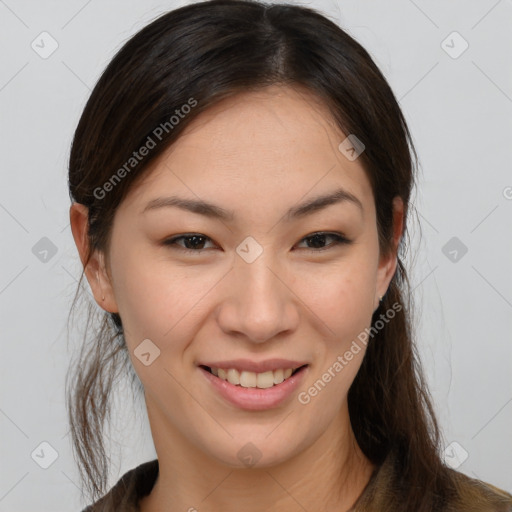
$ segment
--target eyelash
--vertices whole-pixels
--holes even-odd
[[[335,247],[341,245],[348,245],[352,242],[343,235],[343,234],[335,232],[315,232],[301,239],[300,242],[313,238],[319,235],[333,238],[335,241],[325,247],[316,249],[306,248],[304,249],[314,252],[321,252]],[[189,249],[179,246],[175,243],[179,240],[196,237],[202,238],[206,241],[213,241],[205,235],[198,233],[192,233],[190,234],[180,235],[163,241],[163,245],[175,248],[185,253],[192,253],[197,254],[205,251],[208,249]]]

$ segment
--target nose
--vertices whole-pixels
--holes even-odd
[[[225,333],[242,335],[253,343],[262,343],[280,334],[293,332],[297,327],[300,320],[299,301],[288,284],[284,271],[265,257],[265,250],[262,255],[250,264],[240,258],[236,258],[234,266],[225,285],[226,292],[218,309],[217,320],[221,328]]]

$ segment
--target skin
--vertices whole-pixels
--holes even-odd
[[[371,322],[371,318],[396,269],[396,250],[402,231],[402,202],[395,198],[394,245],[386,255],[379,250],[374,199],[370,185],[359,159],[350,162],[337,148],[346,136],[336,127],[325,107],[304,89],[273,86],[262,91],[239,94],[203,112],[134,187],[116,211],[108,257],[97,250],[85,270],[97,304],[107,311],[121,314],[131,359],[144,388],[149,421],[161,472],[151,493],[139,503],[144,512],[179,510],[313,511],[348,510],[364,490],[374,468],[357,445],[348,414],[347,393],[364,356],[364,348],[305,406],[295,394],[281,406],[263,411],[246,411],[229,404],[213,388],[196,365],[201,360],[289,358],[309,362],[301,392],[312,386]],[[208,201],[234,212],[234,221],[222,221],[170,206],[141,213],[147,203],[155,197],[172,195]],[[282,216],[290,207],[341,187],[359,199],[363,209],[349,201],[334,204],[289,222]],[[87,209],[76,203],[70,209],[72,231],[83,263],[86,252]],[[195,254],[183,252],[185,241],[170,247],[162,243],[174,235],[197,233],[209,237]],[[150,366],[146,366],[133,354],[136,347],[147,337],[162,351]],[[264,251],[253,263],[247,263],[235,250],[248,235],[254,238]],[[256,446],[261,458],[253,467],[246,467],[236,454],[249,442]],[[342,232],[352,243],[336,245],[331,237],[322,238],[318,250],[308,237],[317,232]]]

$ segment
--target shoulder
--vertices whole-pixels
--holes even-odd
[[[112,511],[135,512],[139,511],[138,504],[139,500],[150,493],[158,476],[158,459],[143,463],[125,473],[107,494],[91,505],[85,508],[82,512],[108,512]]]
[[[426,483],[421,490],[421,496],[415,497],[413,505],[408,501],[409,497],[411,484],[394,454],[390,453],[382,464],[376,468],[371,478],[363,492],[350,511],[357,512],[396,512],[400,511],[431,512],[512,512],[512,495],[505,491],[488,483],[470,477],[443,465],[441,471],[435,477],[437,484],[432,480],[430,485]]]
[[[512,512],[512,495],[509,493],[491,484],[468,476],[452,469],[448,469],[451,475],[454,490],[454,494],[447,512],[474,512]]]

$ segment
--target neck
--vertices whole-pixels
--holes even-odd
[[[154,429],[149,406],[148,411],[159,462],[159,476],[150,494],[141,500],[139,509],[143,512],[199,511],[210,512],[222,510],[243,510],[249,512],[265,511],[272,512],[303,512],[310,509],[319,512],[336,510],[348,511],[362,493],[370,478],[374,467],[361,451],[355,439],[348,417],[348,409],[346,405],[323,435],[307,448],[280,464],[263,468],[233,468],[200,453],[183,438],[177,439],[176,432],[161,431],[161,423]],[[155,436],[156,431],[165,435]]]

